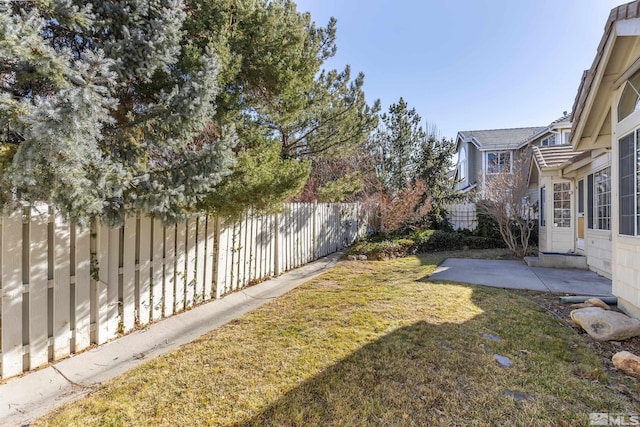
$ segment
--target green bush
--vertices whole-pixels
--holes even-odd
[[[500,239],[470,235],[463,232],[453,232],[441,230],[426,230],[411,233],[407,236],[383,237],[378,236],[366,241],[362,241],[353,246],[349,252],[350,255],[366,255],[368,259],[387,259],[406,256],[417,253],[471,249],[488,249],[505,247],[504,242]]]

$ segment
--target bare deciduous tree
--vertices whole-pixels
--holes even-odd
[[[497,223],[501,236],[514,256],[521,257],[526,255],[531,234],[536,222],[537,205],[530,198],[528,192],[528,182],[530,163],[532,159],[530,149],[514,153],[510,173],[499,171],[495,173],[488,173],[485,178],[481,194],[481,199],[477,204],[478,211],[492,218]]]
[[[368,208],[370,212],[375,212],[370,219],[370,226],[376,233],[387,234],[414,229],[430,210],[432,204],[428,198],[425,202],[424,198],[428,191],[426,184],[423,180],[418,179],[415,183],[409,184],[404,189],[397,191],[387,189],[383,189],[371,194],[365,199],[364,203]]]

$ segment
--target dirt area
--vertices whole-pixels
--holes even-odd
[[[612,356],[618,352],[623,351],[628,351],[636,355],[640,355],[640,337],[637,337],[622,341],[610,341],[600,342],[593,339],[581,328],[572,321],[570,317],[570,313],[573,309],[570,304],[560,303],[559,297],[563,295],[528,291],[514,291],[533,300],[546,310],[551,313],[564,323],[568,327],[574,329],[589,347],[599,354],[603,365],[607,372],[611,380],[610,385],[620,393],[626,394],[638,402],[640,409],[640,380],[629,377],[615,368],[612,362]],[[617,306],[612,306],[612,310],[617,310]]]

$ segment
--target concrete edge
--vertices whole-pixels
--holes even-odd
[[[279,297],[337,265],[344,252],[339,251],[274,278],[210,302],[198,306],[190,310],[159,321],[144,328],[90,350],[57,362],[43,369],[9,380],[0,386],[0,425],[25,425],[68,402],[84,397],[102,383],[150,360],[177,348]]]

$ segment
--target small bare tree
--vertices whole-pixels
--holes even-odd
[[[425,201],[425,196],[427,192],[427,187],[424,181],[419,179],[414,183],[408,184],[406,188],[398,191],[381,189],[378,191],[369,195],[364,202],[374,214],[370,216],[370,227],[376,232],[383,234],[387,234],[414,229],[422,221],[429,211],[431,207],[431,202],[428,197]]]
[[[497,223],[501,236],[514,256],[519,257],[525,256],[528,250],[529,240],[536,221],[535,214],[537,209],[528,194],[529,170],[532,158],[530,149],[514,153],[511,167],[511,171],[507,170],[494,169],[493,173],[488,173],[485,177],[480,200],[477,204],[478,211],[490,217]]]

